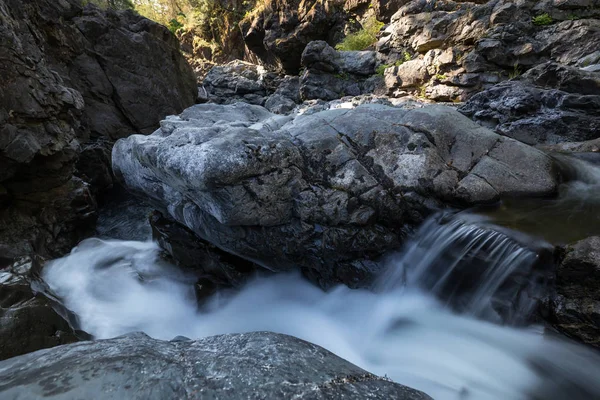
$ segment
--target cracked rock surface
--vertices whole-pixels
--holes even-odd
[[[192,341],[182,338],[169,342],[153,339],[141,333],[131,334],[113,339],[78,343],[24,355],[0,363],[0,393],[4,399],[16,399],[23,395],[56,399],[94,398],[99,399],[232,399],[299,398],[322,399],[340,398],[349,399],[377,399],[426,400],[431,398],[423,393],[371,374],[318,346],[290,336],[266,332],[256,332],[243,334],[220,335]]]
[[[278,116],[259,106],[237,103],[230,105],[201,104],[187,109],[180,115],[166,118],[159,130],[148,136],[134,135],[118,141],[113,150],[113,168],[116,176],[127,188],[143,197],[200,237],[225,250],[275,271],[299,268],[308,276],[323,286],[341,282],[353,287],[365,284],[377,271],[376,258],[391,249],[398,248],[407,233],[433,211],[446,205],[463,206],[495,201],[504,196],[541,196],[555,193],[557,183],[551,159],[543,153],[518,141],[495,134],[448,107],[432,106],[416,109],[402,109],[379,104],[364,104],[352,109],[335,109],[292,116]]]

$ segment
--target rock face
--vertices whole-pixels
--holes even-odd
[[[149,218],[152,229],[152,239],[160,245],[178,266],[188,270],[192,270],[198,278],[198,282],[196,286],[196,293],[199,300],[201,300],[219,286],[241,286],[253,272],[259,268],[256,264],[227,253],[208,242],[200,239],[190,230],[184,226],[164,216],[160,212],[154,211]]]
[[[56,399],[90,398],[99,399],[130,398],[149,399],[203,399],[208,398],[231,399],[252,398],[373,399],[423,400],[432,399],[426,394],[373,375],[336,356],[323,348],[290,336],[266,332],[214,336],[194,341],[184,339],[170,342],[152,339],[141,333],[129,335],[113,339],[79,343],[45,351],[41,351],[12,359],[0,363],[0,394],[6,400],[32,396]]]
[[[541,1],[485,0],[478,1],[426,0],[413,1],[399,0],[343,0],[327,2],[319,0],[307,1],[286,0],[282,1],[267,1],[261,11],[244,20],[241,25],[245,40],[251,55],[248,59],[271,69],[280,69],[295,76],[302,65],[306,70],[301,72],[303,81],[302,98],[330,100],[348,95],[373,93],[399,97],[411,94],[437,101],[465,101],[474,94],[521,74],[531,68],[551,61],[584,69],[591,72],[600,70],[600,34],[600,3],[596,1],[571,1],[545,0]],[[343,64],[334,60],[337,52],[323,44],[334,46],[346,34],[360,28],[359,22],[372,15],[388,23],[379,34],[370,54],[376,55],[376,65],[363,70],[364,74],[344,71]],[[307,52],[320,57],[306,57]],[[322,42],[318,46],[310,41]]]
[[[547,0],[534,2],[506,0],[476,1],[431,1],[422,0],[395,2],[400,6],[380,35],[376,50],[388,58],[389,67],[386,71],[386,82],[392,95],[399,88],[417,92],[435,101],[464,100],[474,93],[521,73],[534,66],[550,61],[572,66],[595,63],[600,37],[597,32],[600,27],[600,3],[596,1],[563,1]],[[409,67],[398,68],[392,64],[404,62],[408,60],[417,60]],[[535,19],[545,13],[545,19]]]
[[[63,317],[70,317],[69,313],[56,302],[40,293],[33,290],[31,285],[33,270],[39,267],[35,260],[27,259],[11,261],[0,261],[0,334],[2,338],[0,344],[0,360],[6,359],[38,350],[74,342],[88,336],[83,332],[75,331]],[[2,265],[6,262],[10,265]]]
[[[376,67],[379,63],[377,53],[373,51],[337,51],[323,41],[313,41],[307,45],[302,55],[301,63],[305,69],[301,77],[299,90],[302,100],[320,99],[325,100],[332,100],[348,96],[356,96],[367,93],[373,93],[378,85],[383,83],[381,77],[375,75]]]
[[[600,74],[596,72],[587,72],[574,67],[565,66],[554,63],[546,63],[530,70],[519,78],[499,84],[472,97],[460,110],[481,124],[494,129],[497,133],[508,136],[529,144],[554,144],[564,142],[581,142],[600,138]]]
[[[240,101],[263,106],[273,112],[281,114],[291,112],[300,101],[299,92],[299,78],[292,76],[283,76],[267,71],[264,67],[242,61],[236,60],[221,66],[213,67],[203,81],[203,85],[200,91],[207,94],[205,100],[219,104],[229,104]]]
[[[552,317],[551,322],[562,332],[587,344],[600,347],[600,237],[591,237],[566,247],[563,259],[558,269],[557,276],[557,294],[552,302]]]
[[[331,44],[335,44],[335,38],[343,32],[346,15],[344,8],[344,0],[325,1],[321,0],[266,0],[263,7],[258,9],[257,13],[243,20],[240,24],[245,44],[252,55],[251,61],[256,61],[271,68],[280,69],[287,74],[296,75],[300,68],[301,55],[306,45],[312,40],[326,40]]]
[[[130,12],[104,11],[90,5],[83,8],[78,0],[0,0],[0,54],[0,68],[3,72],[0,77],[0,254],[10,257],[35,252],[56,255],[66,252],[88,230],[95,213],[95,195],[113,182],[109,167],[111,142],[134,132],[151,133],[165,115],[175,113],[194,103],[197,91],[193,74],[178,51],[178,42],[166,28]]]
[[[276,271],[297,268],[324,286],[340,281],[352,287],[367,283],[376,271],[374,259],[383,253],[399,246],[405,234],[434,210],[448,203],[463,206],[495,201],[504,196],[548,195],[555,191],[556,185],[551,158],[533,148],[480,127],[453,109],[437,106],[408,110],[375,104],[317,112],[308,111],[298,116],[277,116],[258,106],[238,103],[226,106],[209,104],[198,105],[162,122],[162,128],[149,136],[134,135],[118,141],[113,150],[113,167],[117,178],[130,190],[144,197],[200,237],[227,251]]]

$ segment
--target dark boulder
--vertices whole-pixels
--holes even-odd
[[[56,301],[40,292],[42,288],[41,283],[35,281],[34,274],[40,270],[40,260],[25,258],[18,260],[0,260],[0,338],[0,360],[13,357],[46,348],[78,341],[83,338],[90,338],[83,332],[74,330],[67,319],[71,318],[74,322],[74,316],[65,309]]]
[[[302,65],[305,69],[301,76],[299,90],[302,100],[320,99],[325,100],[333,100],[347,96],[356,96],[367,93],[373,93],[378,85],[383,86],[383,79],[375,74],[379,62],[376,51],[337,51],[324,41],[313,41],[308,44],[304,50],[301,61]]]
[[[600,138],[600,74],[554,63],[546,63],[530,70],[519,78],[499,84],[472,97],[460,110],[462,112],[482,125],[494,129],[497,133],[514,138],[528,144],[554,144],[564,142],[580,142]]]
[[[139,399],[193,399],[298,398],[327,399],[331,398],[421,400],[431,399],[426,394],[371,374],[318,346],[290,336],[266,332],[212,336],[194,341],[180,338],[171,342],[156,340],[140,333],[128,335],[113,339],[79,343],[17,357],[0,363],[0,394],[3,399],[50,397],[57,400],[83,398],[106,399],[124,398]]]
[[[185,270],[190,271],[198,277],[197,294],[201,301],[204,294],[200,289],[215,288],[222,286],[241,286],[259,266],[242,258],[237,257],[218,248],[211,243],[201,239],[186,227],[164,216],[159,211],[154,211],[150,217],[150,224],[152,228],[152,237],[176,264]]]
[[[149,136],[134,135],[118,141],[113,150],[113,166],[116,177],[131,191],[143,197],[200,237],[229,252],[276,271],[298,268],[323,286],[341,282],[353,287],[367,284],[379,270],[375,259],[385,252],[398,247],[407,233],[433,211],[448,204],[463,206],[496,201],[503,196],[540,196],[555,193],[556,185],[552,160],[540,151],[482,128],[451,108],[434,106],[409,110],[377,104],[365,104],[353,109],[335,109],[318,112],[309,110],[298,116],[277,116],[258,106],[236,103],[231,105],[202,104],[190,108],[177,117],[170,117],[162,123],[162,128]]]
[[[591,237],[575,243],[564,248],[564,257],[557,270],[557,293],[551,301],[552,312],[551,321],[556,328],[563,333],[587,344],[600,347],[600,237]]]
[[[243,20],[240,24],[245,44],[252,55],[251,59],[269,67],[273,69],[279,69],[287,74],[296,75],[300,69],[301,55],[306,45],[313,40],[324,40],[334,45],[334,38],[342,32],[347,16],[343,6],[343,2],[315,0],[268,0],[258,7],[256,12]]]
[[[95,196],[111,185],[110,150],[113,140],[133,133],[151,133],[165,115],[179,112],[194,102],[197,92],[194,76],[180,52],[177,40],[166,28],[129,11],[102,10],[92,5],[83,8],[79,0],[0,0],[0,71],[0,238],[0,254],[13,257],[37,252],[52,256],[64,254],[83,236],[88,233],[96,211]]]

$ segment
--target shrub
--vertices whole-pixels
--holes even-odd
[[[552,17],[547,13],[544,13],[533,18],[532,21],[534,25],[541,26],[550,25],[553,21]]]
[[[377,34],[383,26],[384,24],[380,22],[373,16],[366,20],[361,30],[346,36],[343,41],[336,45],[336,50],[349,51],[363,50],[375,43],[377,39]]]
[[[522,73],[521,69],[518,63],[515,63],[513,67],[513,71],[511,72],[509,72],[509,79],[513,79],[521,75]]]
[[[174,18],[170,20],[167,27],[173,34],[175,34],[177,30],[184,27],[183,23],[182,23],[177,19]]]
[[[383,76],[386,69],[390,67],[392,65],[388,64],[381,64],[383,65],[379,65],[376,69],[376,75],[378,75]]]
[[[386,69],[392,66],[396,66],[397,67],[403,64],[404,62],[409,61],[413,58],[412,57],[409,52],[404,51],[402,59],[398,60],[393,64],[383,64],[378,66],[376,70],[376,75],[384,76],[385,69]]]

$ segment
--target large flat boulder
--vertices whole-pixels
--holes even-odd
[[[22,398],[75,399],[83,398],[106,399],[247,399],[251,398],[370,399],[425,400],[432,398],[423,393],[369,373],[318,346],[290,336],[266,332],[214,336],[193,341],[182,339],[171,342],[156,340],[140,333],[107,340],[79,343],[37,352],[0,362],[0,396],[5,400]]]
[[[373,260],[385,252],[398,247],[407,233],[433,211],[447,205],[462,207],[495,201],[505,196],[542,196],[554,193],[557,185],[551,159],[542,152],[512,139],[500,136],[478,125],[451,108],[434,106],[409,110],[378,104],[364,104],[352,109],[335,109],[292,116],[277,116],[258,106],[238,103],[230,105],[199,104],[163,121],[161,129],[149,136],[135,135],[118,141],[113,151],[114,174],[127,188],[143,197],[206,240],[225,250],[277,271],[298,268],[324,285],[340,282],[355,286],[368,281],[375,271]]]

